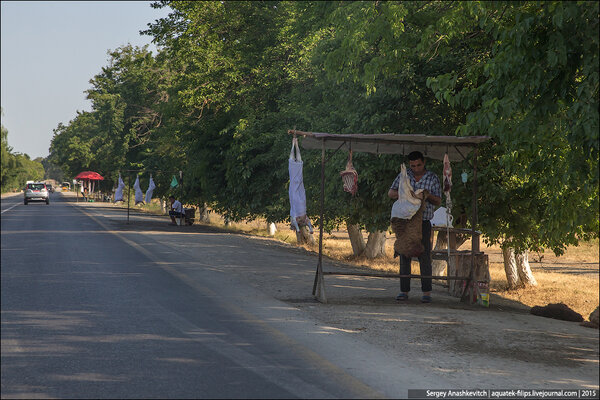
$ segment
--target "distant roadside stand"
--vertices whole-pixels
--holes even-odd
[[[87,189],[88,199],[92,197],[95,189],[95,183],[105,179],[99,173],[92,171],[85,171],[78,174],[74,179],[81,182],[82,188],[82,193],[84,193],[84,188]],[[84,196],[84,201],[88,201],[85,198]]]
[[[399,134],[335,134],[299,131],[294,129],[287,132],[295,137],[303,135],[302,146],[306,149],[321,149],[321,178],[319,255],[312,292],[319,301],[326,303],[327,299],[325,291],[324,275],[344,275],[367,276],[387,278],[428,278],[449,281],[449,291],[460,296],[462,301],[477,302],[480,287],[489,285],[489,271],[488,256],[480,251],[480,233],[477,229],[478,220],[477,209],[477,167],[478,145],[488,140],[488,136],[479,136],[465,137]],[[369,272],[324,271],[322,260],[325,195],[325,165],[332,155],[340,149],[351,152],[364,152],[374,154],[396,154],[405,156],[414,151],[420,151],[425,157],[442,161],[455,160],[465,160],[469,154],[473,152],[471,163],[473,169],[472,188],[472,206],[471,229],[465,229],[442,227],[433,229],[438,231],[443,230],[448,232],[448,250],[432,251],[432,259],[448,261],[447,276],[432,276],[373,273]],[[458,251],[454,245],[457,233],[471,235],[471,249]],[[326,158],[326,150],[335,151]],[[346,178],[343,185],[347,185]]]

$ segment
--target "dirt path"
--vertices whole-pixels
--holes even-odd
[[[225,232],[216,228],[199,225],[180,227],[168,226],[168,218],[137,213],[134,209],[131,213],[131,222],[127,225],[124,211],[116,217],[107,214],[103,217],[114,229],[138,232],[178,244],[182,250],[197,255],[208,237],[220,236],[220,246],[232,249],[231,253],[219,253],[219,269],[326,324],[331,331],[343,331],[361,340],[375,345],[419,371],[453,383],[456,388],[540,388],[550,389],[599,388],[599,353],[598,330],[584,327],[576,323],[549,319],[530,315],[528,307],[492,295],[490,309],[462,304],[441,286],[434,286],[433,304],[420,304],[419,280],[413,280],[413,288],[409,302],[399,304],[394,300],[398,290],[398,280],[347,276],[327,276],[325,280],[328,304],[317,303],[311,294],[317,258],[313,253],[273,240]],[[325,259],[324,270],[358,270],[348,265]],[[83,207],[102,213],[101,209],[111,205],[104,203],[79,203]],[[238,250],[245,248],[260,256],[249,258]]]

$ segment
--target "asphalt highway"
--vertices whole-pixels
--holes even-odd
[[[369,372],[349,374],[349,370],[360,369],[338,354],[351,353],[368,363],[363,352],[350,348],[357,346],[343,336],[319,335],[315,322],[306,319],[295,310],[256,292],[250,287],[212,269],[210,260],[178,250],[178,241],[139,235],[133,229],[115,230],[91,211],[87,211],[65,195],[57,192],[51,195],[50,205],[35,202],[25,206],[20,196],[3,198],[1,222],[1,398],[369,398],[395,395],[397,381],[378,387],[374,385],[385,373],[369,382]],[[215,254],[239,253],[238,243],[206,242]],[[193,265],[203,270],[192,276],[184,268]],[[253,257],[251,252],[242,256],[250,263]]]

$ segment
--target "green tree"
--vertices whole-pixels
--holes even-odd
[[[43,179],[52,179],[60,183],[64,181],[65,179],[64,173],[61,168],[57,166],[50,161],[46,156],[41,162],[44,168],[45,174]]]
[[[106,177],[101,186],[108,187],[116,182],[119,172],[131,169],[145,170],[148,164],[153,165],[152,158],[156,151],[158,140],[153,140],[155,131],[163,121],[158,106],[165,96],[164,86],[166,78],[162,68],[146,47],[140,48],[127,45],[109,52],[109,65],[105,67],[90,81],[92,88],[86,91],[87,97],[92,103],[92,112],[78,112],[77,117],[66,125],[58,124],[51,146],[50,160],[63,168],[67,175],[73,176],[86,169],[97,171]]]
[[[8,144],[8,131],[2,124],[1,129],[1,139],[0,143],[1,159],[1,187],[2,193],[19,189],[25,186],[27,180],[42,180],[44,177],[44,168],[40,162],[31,160],[27,154],[17,153],[13,153],[13,149]]]
[[[372,77],[369,82],[348,78],[336,72],[338,68],[334,61],[346,59],[346,53],[357,54],[356,65],[375,65],[383,53],[393,53],[392,46],[402,27],[398,19],[409,13],[397,4],[386,5],[366,4],[369,12],[383,14],[348,29],[345,21],[364,18],[364,3],[302,2],[225,2],[215,3],[161,2],[158,7],[169,6],[175,10],[168,18],[158,21],[148,31],[170,56],[169,64],[176,76],[170,99],[172,110],[179,110],[164,127],[187,152],[188,193],[210,203],[233,219],[264,217],[271,222],[288,219],[287,167],[290,139],[284,132],[291,127],[342,133],[351,132],[377,132],[420,133],[434,129],[441,133],[453,132],[458,123],[457,113],[442,103],[425,87],[426,73],[437,74],[448,70],[448,62],[426,64],[414,56],[402,64],[403,73]],[[327,167],[327,199],[342,200],[327,202],[328,230],[345,221],[362,224],[369,230],[386,229],[389,223],[389,202],[385,193],[399,169],[399,160],[392,157],[356,156],[361,173],[359,196],[352,201],[342,190],[338,173],[344,167],[346,154],[337,154]],[[309,152],[305,156],[305,181],[310,209],[314,220],[319,210],[320,154]],[[355,51],[345,38],[359,35],[366,26],[373,31],[367,36],[369,52]],[[414,34],[395,46],[413,46]],[[415,18],[412,24],[420,29],[425,23]]]
[[[284,174],[276,171],[282,190],[273,191],[274,158],[284,160],[284,151],[273,151],[272,146],[279,147],[285,135],[284,128],[274,129],[271,114],[278,111],[277,95],[287,83],[281,77],[286,58],[286,49],[278,47],[280,33],[290,7],[278,2],[161,2],[158,7],[170,6],[174,11],[168,18],[158,21],[148,31],[163,48],[162,53],[169,55],[168,68],[174,77],[160,137],[164,146],[167,136],[181,157],[170,151],[172,163],[186,169],[185,201],[200,204],[207,202],[232,219],[253,218],[264,215],[271,220],[271,210],[280,205],[285,184]]]
[[[468,111],[467,119],[457,129],[458,135],[490,135],[495,143],[483,152],[482,162],[480,209],[482,228],[491,243],[501,243],[504,248],[522,255],[528,249],[550,248],[559,256],[569,244],[576,245],[580,240],[598,236],[598,2],[466,2],[454,5],[424,36],[424,48],[439,42],[441,55],[462,47],[466,68],[434,77],[428,82],[438,97],[454,107]],[[509,284],[515,287],[520,279],[507,269]],[[524,284],[536,282],[524,274],[520,278]]]
[[[8,130],[1,124],[0,161],[1,159],[1,187],[3,193],[7,191],[17,189],[16,176],[16,158],[14,154],[12,154],[12,147],[9,146],[7,141],[8,135]]]

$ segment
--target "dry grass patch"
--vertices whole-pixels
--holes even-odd
[[[501,297],[519,302],[530,307],[538,305],[543,306],[552,303],[563,303],[583,316],[587,320],[591,312],[595,310],[599,303],[599,281],[597,273],[597,265],[593,274],[585,275],[576,275],[568,273],[548,272],[532,267],[534,276],[538,282],[538,286],[513,290],[508,290],[503,263],[490,263],[491,285],[491,291]]]

